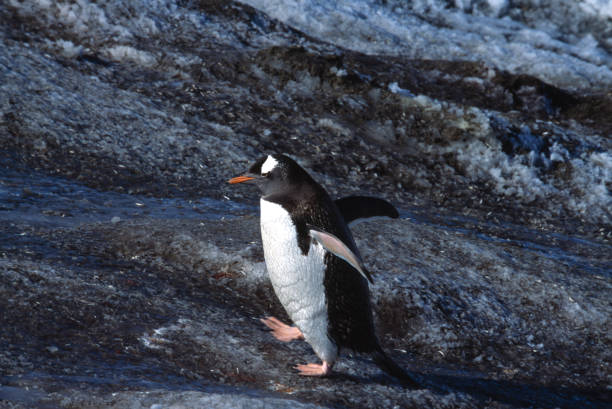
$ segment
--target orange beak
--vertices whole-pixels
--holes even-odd
[[[228,181],[229,184],[233,184],[240,183],[255,179],[254,177],[246,176],[243,175],[243,176],[234,177]]]

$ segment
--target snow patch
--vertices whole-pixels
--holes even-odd
[[[321,79],[315,76],[311,76],[307,71],[298,71],[295,76],[295,79],[288,81],[285,86],[285,91],[291,94],[294,94],[301,97],[312,97],[314,93],[317,89],[321,87]]]
[[[351,131],[347,128],[343,126],[335,121],[329,118],[322,118],[317,121],[317,127],[328,130],[336,134],[347,137],[351,135]]]
[[[487,2],[463,0],[456,0],[452,9],[445,0],[426,0],[410,2],[392,1],[382,3],[372,0],[344,0],[331,3],[323,0],[245,0],[244,2],[308,34],[339,46],[369,54],[403,55],[409,58],[482,61],[499,69],[517,73],[529,74],[566,89],[594,89],[612,86],[612,56],[588,38],[587,24],[590,13],[601,19],[609,18],[612,6],[607,0],[587,0],[578,4],[567,1],[548,5],[540,1],[528,2],[534,13],[561,6],[569,11],[564,21],[557,21],[532,27],[523,22],[512,20],[514,9],[507,0],[491,0]],[[589,45],[572,43],[575,33],[581,33]],[[568,41],[559,34],[569,29]],[[585,15],[577,16],[582,11]]]
[[[606,18],[612,18],[612,3],[608,0],[583,0],[579,3],[581,8],[587,13]]]
[[[122,45],[117,45],[104,49],[103,53],[113,60],[120,62],[132,62],[147,67],[153,67],[157,62],[157,58],[150,53],[142,50],[136,49],[130,46]]]
[[[228,254],[212,243],[208,242],[203,242],[196,240],[189,234],[179,234],[173,238],[172,242],[169,244],[170,252],[177,255],[177,260],[181,260],[181,262],[196,265],[204,265],[217,272],[234,272],[238,273],[242,276],[239,282],[243,285],[258,284],[268,279],[264,262],[254,262],[247,256],[252,252],[255,245],[250,245],[239,251]]]
[[[82,54],[84,48],[80,45],[75,45],[72,41],[60,39],[55,41],[45,40],[49,48],[55,49],[62,55],[67,58],[73,58]]]

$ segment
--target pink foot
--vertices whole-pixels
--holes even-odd
[[[296,327],[290,326],[282,322],[274,317],[267,317],[264,319],[259,320],[270,329],[272,330],[272,335],[277,339],[283,342],[287,342],[298,339],[304,339],[302,332]]]
[[[312,363],[303,365],[298,365],[293,367],[299,371],[300,375],[307,376],[325,376],[331,373],[331,366],[325,361],[321,364],[316,364]]]

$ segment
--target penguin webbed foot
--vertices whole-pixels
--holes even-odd
[[[321,364],[309,363],[310,364],[297,365],[293,368],[298,371],[300,375],[305,376],[317,376],[321,377],[329,375],[331,373],[332,365],[325,361]]]
[[[259,320],[270,329],[273,336],[278,340],[284,342],[289,342],[293,340],[303,340],[304,338],[303,334],[298,328],[294,326],[290,326],[286,324],[274,317],[270,317],[270,316]]]

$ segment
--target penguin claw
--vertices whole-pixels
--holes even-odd
[[[273,336],[277,339],[283,342],[287,342],[299,339],[303,341],[304,337],[301,331],[296,327],[287,325],[281,321],[274,317],[268,317],[259,320],[270,329]]]
[[[300,375],[305,376],[325,376],[331,373],[331,366],[325,361],[321,364],[317,364],[311,363],[303,365],[295,365],[294,369],[298,370]]]

